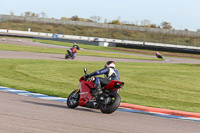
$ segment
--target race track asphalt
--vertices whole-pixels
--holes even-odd
[[[140,114],[117,111],[112,114],[103,114],[98,110],[81,107],[74,109],[70,109],[66,107],[65,103],[40,99],[32,97],[27,97],[10,93],[4,92],[0,92],[0,132],[3,133],[92,133],[96,132],[101,133],[199,133],[200,129],[200,125],[199,122],[188,121],[182,120],[163,118]]]

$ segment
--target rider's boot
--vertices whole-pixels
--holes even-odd
[[[92,96],[96,96],[102,94],[101,85],[102,84],[95,84],[93,89],[92,87],[90,91]]]

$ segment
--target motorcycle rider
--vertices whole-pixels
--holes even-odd
[[[156,52],[156,57],[162,59],[163,59],[163,57],[157,50]]]
[[[80,50],[79,46],[74,42],[73,45],[73,47],[67,50],[67,51],[71,57],[71,59],[74,59],[75,58],[77,54],[77,50]]]
[[[92,81],[94,82],[94,88],[91,88],[91,95],[95,96],[102,93],[102,92],[101,88],[106,86],[111,80],[116,80],[120,81],[120,78],[119,73],[117,69],[115,69],[115,62],[113,61],[107,61],[103,69],[98,70],[93,72],[89,74],[85,74],[84,77],[86,79],[93,76],[105,74],[104,75],[105,78],[99,77],[93,77]]]

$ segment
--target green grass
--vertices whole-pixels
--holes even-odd
[[[15,51],[29,52],[44,53],[50,53],[61,54],[66,53],[64,52],[67,50],[63,49],[50,48],[42,47],[26,46],[22,45],[8,44],[6,44],[0,43],[0,50]]]
[[[28,46],[20,45],[10,44],[6,44],[0,43],[0,50],[18,51],[29,52],[47,53],[60,54],[66,54],[66,49],[51,48],[41,47]],[[153,60],[157,60],[159,59],[148,57],[144,57],[138,56],[128,55],[113,53],[96,52],[92,51],[88,51],[80,50],[79,52],[78,50],[78,55],[89,56],[107,57],[122,58],[132,59],[136,59]],[[61,42],[57,42],[55,43],[59,43]]]
[[[170,64],[148,63],[125,63],[117,62],[116,64],[117,68],[120,72],[121,80],[125,82],[125,92],[119,91],[122,98],[122,102],[124,102],[141,105],[155,107],[171,109],[187,111],[200,113],[200,65],[186,64]],[[50,95],[63,97],[67,97],[73,90],[78,88],[79,79],[84,73],[82,68],[87,67],[89,73],[99,69],[103,68],[104,62],[93,62],[71,61],[66,61],[36,60],[14,59],[0,59],[0,86],[4,86],[13,88],[17,89],[21,89],[45,94]]]
[[[80,48],[94,50],[105,51],[114,52],[118,52],[120,51],[110,49],[110,47],[97,46],[93,45],[81,44],[77,44]],[[43,43],[56,45],[60,46],[64,46],[71,47],[74,45],[71,43],[58,41],[50,40],[43,40],[33,39],[34,42],[39,42]],[[128,52],[123,52],[126,53]]]
[[[73,43],[64,42],[51,40],[43,40],[33,39],[34,42],[39,42],[43,43],[56,45],[63,46],[72,47],[73,45]],[[80,44],[78,44],[80,48],[88,49],[97,50],[106,51],[109,50],[105,47],[92,45]]]

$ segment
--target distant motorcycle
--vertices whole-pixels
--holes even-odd
[[[162,59],[163,59],[163,56],[158,52],[156,52],[156,57]]]
[[[74,59],[76,56],[75,54],[74,56],[74,52],[73,54],[71,50],[67,50],[67,54],[65,55],[65,59],[72,58],[70,59]]]
[[[65,55],[65,59],[72,58],[70,59],[74,59],[75,58],[77,54],[77,50],[81,50],[80,49],[78,45],[76,45],[71,48],[67,50],[67,54]]]
[[[79,81],[80,81],[79,85],[79,89],[73,91],[68,97],[66,102],[68,107],[71,108],[75,108],[78,106],[84,106],[84,107],[100,109],[102,113],[104,113],[109,114],[114,112],[119,107],[121,100],[121,98],[119,94],[118,95],[118,91],[121,87],[123,90],[124,82],[117,81],[113,80],[109,82],[109,84],[104,87],[101,94],[96,96],[95,97],[91,95],[90,89],[93,88],[94,88],[94,84],[91,80],[91,78],[85,79],[84,76],[82,76]],[[84,69],[85,75],[87,71],[87,70],[85,67]]]

